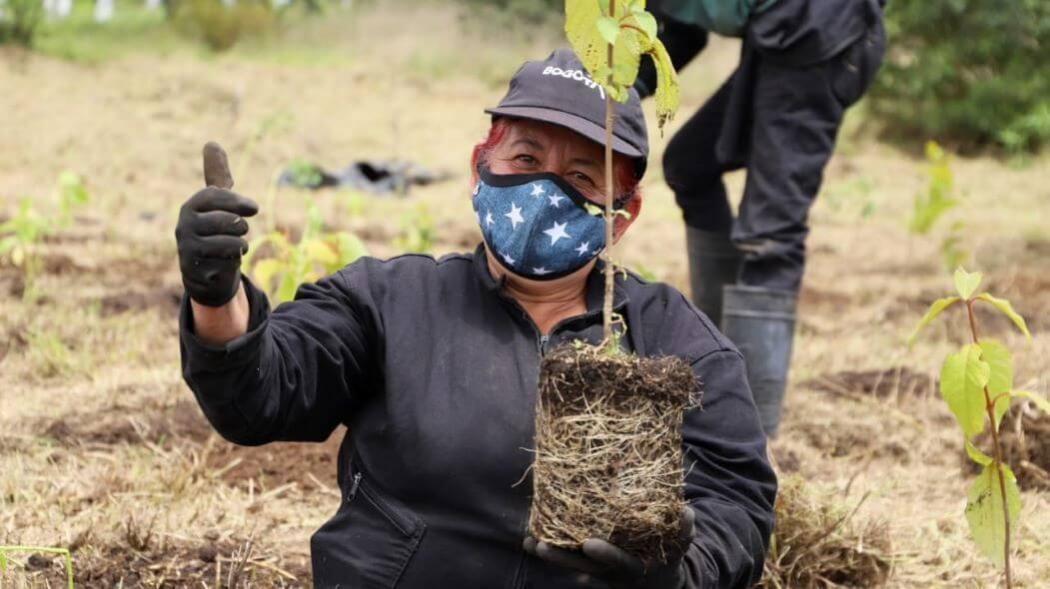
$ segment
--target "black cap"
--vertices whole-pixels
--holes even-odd
[[[603,145],[605,141],[605,90],[592,79],[572,50],[563,48],[554,51],[544,61],[529,61],[522,65],[512,78],[507,93],[496,107],[484,110],[489,114],[522,118],[546,122],[565,127]],[[646,169],[648,150],[647,130],[639,96],[636,90],[631,88],[626,103],[613,102],[615,115],[613,150],[635,160],[637,176],[641,177]]]

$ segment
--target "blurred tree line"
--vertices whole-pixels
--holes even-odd
[[[1013,153],[1035,151],[1050,141],[1050,13],[1050,0],[889,0],[886,19],[890,42],[886,61],[870,92],[871,113],[884,124],[889,135],[922,143],[929,137],[966,149],[997,147]],[[183,34],[200,40],[216,51],[228,49],[244,37],[269,33],[290,9],[297,8],[308,14],[324,15],[325,6],[341,4],[346,8],[353,0],[162,0],[168,20]],[[496,31],[533,26],[560,26],[563,0],[455,0],[489,29]],[[45,15],[42,7],[48,0],[0,0],[0,43],[11,42],[29,45]]]
[[[1014,153],[1035,150],[1050,141],[1050,0],[890,0],[887,8],[888,56],[870,91],[872,112],[887,124],[887,130],[894,135],[921,139],[932,137],[971,149],[995,145]]]

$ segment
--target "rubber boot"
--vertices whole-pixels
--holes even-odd
[[[690,284],[693,303],[713,321],[718,324],[722,318],[723,296],[723,287],[736,283],[744,255],[731,242],[728,234],[719,233],[697,229],[686,225],[687,252],[689,261]]]
[[[771,439],[777,435],[786,388],[795,328],[797,295],[794,291],[777,290],[750,286],[732,285],[726,287],[724,294],[723,331],[738,347],[745,359],[749,384],[756,404],[763,429]]]

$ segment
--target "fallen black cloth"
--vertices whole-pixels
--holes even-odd
[[[253,446],[277,440],[324,441],[340,423],[348,428],[337,463],[342,498],[337,512],[311,539],[314,575],[317,586],[428,588],[525,588],[609,587],[604,581],[551,565],[522,551],[530,505],[535,396],[541,356],[552,346],[577,339],[597,343],[601,338],[602,274],[596,270],[587,281],[587,313],[562,322],[546,338],[488,271],[483,247],[471,255],[452,255],[439,259],[410,254],[385,261],[365,257],[315,284],[302,285],[295,300],[269,311],[267,298],[245,279],[251,310],[249,333],[220,348],[205,346],[193,334],[191,308],[184,300],[181,315],[182,372],[211,423],[227,440]],[[615,305],[628,324],[626,344],[639,355],[676,355],[690,363],[703,388],[703,408],[687,412],[683,424],[685,497],[695,511],[696,535],[685,556],[687,588],[747,588],[759,579],[772,527],[776,483],[739,352],[681,293],[666,285],[617,274]]]
[[[378,161],[359,160],[353,162],[344,168],[333,172],[313,164],[298,164],[290,167],[282,172],[278,181],[278,185],[293,186],[302,188],[317,189],[328,187],[352,188],[376,194],[388,194],[407,195],[411,186],[423,186],[448,179],[452,176],[445,172],[435,172],[414,163],[396,160]]]

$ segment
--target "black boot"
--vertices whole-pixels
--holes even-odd
[[[728,234],[700,230],[686,225],[687,252],[689,261],[690,283],[693,303],[713,321],[717,323],[722,320],[723,286],[736,283],[743,258],[742,254],[731,242]]]
[[[770,439],[777,434],[786,387],[791,356],[795,325],[797,297],[795,291],[789,291],[737,285],[725,287],[722,330],[738,347],[745,358],[749,383],[764,431]]]

